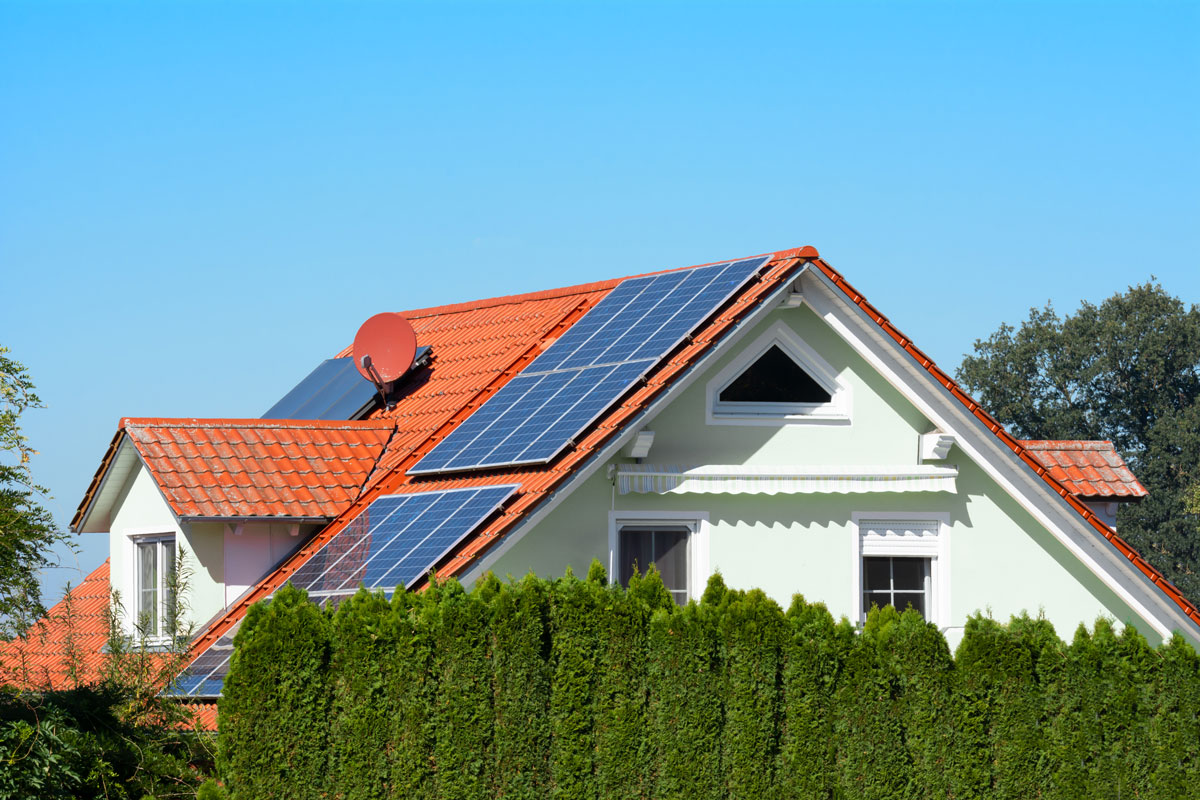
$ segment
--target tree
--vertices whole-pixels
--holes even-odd
[[[70,544],[68,537],[56,527],[51,515],[38,501],[47,491],[33,481],[29,461],[35,452],[21,432],[18,419],[26,409],[42,407],[28,372],[23,365],[7,356],[8,349],[0,345],[0,639],[7,640],[24,632],[30,624],[45,613],[38,582],[38,572],[52,563],[50,555],[54,546],[60,543]]]
[[[1051,305],[1033,310],[1018,329],[1005,324],[987,339],[974,342],[975,355],[965,357],[957,373],[958,380],[1016,436],[1029,439],[1110,439],[1150,494],[1143,502],[1123,505],[1118,516],[1119,533],[1188,597],[1200,598],[1200,537],[1196,536],[1199,509],[1186,506],[1188,490],[1200,481],[1200,309],[1166,293],[1158,283],[1148,282],[1106,299],[1099,307],[1085,301],[1075,314],[1060,318]]]

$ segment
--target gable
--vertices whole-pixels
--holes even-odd
[[[622,566],[617,550],[617,520],[635,531],[649,520],[677,526],[691,520],[703,528],[703,553],[696,560],[700,583],[715,570],[734,588],[760,588],[786,607],[793,592],[826,604],[835,615],[855,616],[858,527],[873,520],[909,519],[941,527],[943,539],[934,548],[940,567],[940,623],[953,643],[968,614],[988,612],[1002,619],[1021,612],[1042,613],[1066,636],[1077,624],[1103,616],[1136,626],[1153,642],[1163,635],[1131,604],[1080,560],[965,451],[953,447],[941,463],[958,471],[952,491],[827,489],[758,489],[751,485],[711,492],[664,482],[654,489],[631,491],[610,472],[593,474],[539,521],[483,559],[465,576],[468,583],[489,568],[501,575],[581,573],[596,558],[615,575]],[[920,467],[921,437],[936,425],[809,306],[776,309],[727,348],[721,357],[642,424],[654,434],[647,468],[681,469],[689,465],[740,465],[748,470],[778,465],[799,476],[813,470],[912,469]],[[714,395],[763,351],[763,343],[781,335],[781,325],[806,345],[851,398],[844,420],[797,421],[782,419],[747,427],[711,416]],[[619,456],[611,461],[618,469],[634,460]]]

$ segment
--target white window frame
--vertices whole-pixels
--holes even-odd
[[[851,567],[851,600],[852,618],[856,625],[861,625],[865,612],[862,599],[863,589],[863,558],[871,556],[894,557],[917,557],[930,559],[929,595],[927,599],[926,619],[943,631],[950,626],[950,577],[949,514],[942,512],[872,512],[852,512]],[[877,525],[889,522],[930,525],[931,530],[917,535],[907,535],[871,530]]]
[[[777,321],[745,348],[706,385],[706,423],[710,425],[766,425],[775,426],[793,424],[849,424],[851,420],[852,397],[850,387],[838,379],[838,373],[785,322]],[[720,401],[719,394],[773,346],[778,346],[831,395],[831,401],[824,403],[733,403]]]
[[[141,594],[140,577],[139,548],[140,544],[171,542],[174,557],[178,559],[179,549],[179,538],[177,532],[157,528],[126,532],[128,547],[126,591],[126,633],[132,637],[138,635],[137,626],[140,615]],[[166,643],[170,637],[163,632],[165,620],[163,612],[163,600],[166,588],[166,572],[162,567],[163,547],[157,547],[159,583],[158,589],[159,607],[156,622],[157,634],[146,636],[146,642],[152,644]]]
[[[688,550],[687,596],[689,600],[699,600],[710,578],[709,555],[709,516],[707,512],[643,511],[622,511],[615,510],[608,512],[609,546],[608,574],[614,583],[619,579],[618,563],[619,533],[624,526],[684,526],[689,529]]]

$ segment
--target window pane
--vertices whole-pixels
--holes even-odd
[[[828,403],[832,399],[830,393],[819,384],[800,366],[777,346],[772,345],[758,360],[720,392],[719,398],[720,402],[783,403]]]
[[[862,606],[864,620],[868,611],[873,607],[883,607],[889,604],[889,595],[882,593],[864,593]]]
[[[158,549],[156,541],[137,544],[138,558],[138,602],[137,609],[138,623],[146,625],[146,635],[156,635],[158,631],[157,621],[158,617],[158,566],[157,561]]]
[[[898,558],[892,558],[893,578],[893,585],[896,590],[911,590],[924,591],[924,573],[925,559],[919,558]]]
[[[175,540],[166,540],[161,543],[162,571],[164,576],[162,589],[163,595],[163,602],[162,617],[164,623],[163,627],[166,628],[175,621],[171,619],[171,609],[175,601],[172,583],[176,571],[175,556]],[[175,630],[164,630],[164,633],[174,634]]]
[[[653,534],[654,542],[654,561],[668,590],[687,593],[687,532],[671,531],[657,531]]]
[[[620,582],[623,586],[628,586],[629,580],[635,572],[644,573],[653,559],[653,543],[651,533],[635,528],[623,528],[620,534],[619,548],[620,568],[619,572]]]
[[[867,557],[863,559],[864,565],[864,589],[869,590],[889,590],[891,586],[890,579],[890,559],[886,557]]]
[[[925,615],[925,598],[924,593],[908,592],[896,592],[894,604],[897,609],[901,611],[907,609],[910,605],[921,614],[924,619]]]

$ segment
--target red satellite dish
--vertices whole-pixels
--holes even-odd
[[[352,346],[352,355],[356,368],[366,379],[378,384],[389,384],[401,377],[412,367],[417,350],[416,335],[410,323],[397,312],[384,312],[372,316],[359,328]]]

